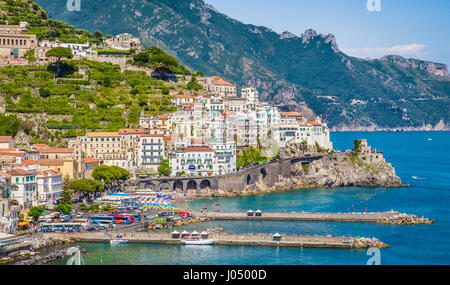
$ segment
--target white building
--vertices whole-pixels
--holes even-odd
[[[15,200],[26,209],[28,209],[32,206],[37,204],[37,182],[36,173],[31,172],[23,169],[13,169],[7,172],[11,177],[11,199]]]
[[[109,48],[119,50],[126,50],[135,49],[138,53],[144,50],[145,49],[141,43],[139,38],[133,37],[131,34],[125,33],[114,36],[114,37],[105,40],[105,42],[108,46]]]
[[[213,94],[219,95],[220,96],[224,98],[231,97],[236,97],[237,95],[236,89],[236,85],[231,84],[233,83],[228,82],[217,76],[212,76],[210,77],[206,77],[198,78],[197,80],[204,88],[205,89]]]
[[[223,175],[236,172],[236,143],[233,141],[213,140],[206,143],[213,149],[216,160],[215,175]]]
[[[177,151],[169,156],[169,161],[171,169],[171,176],[174,177],[182,174],[190,176],[210,176],[215,175],[217,167],[216,163],[216,159],[214,151],[211,147],[204,147],[188,147],[183,150]]]
[[[138,167],[150,170],[155,173],[157,172],[157,169],[161,163],[162,159],[165,157],[164,152],[164,134],[141,134],[140,139],[138,145]]]
[[[247,102],[252,103],[254,103],[258,101],[259,99],[259,94],[255,87],[248,87],[246,88],[242,88],[241,91],[241,97],[247,100]]]
[[[14,147],[14,142],[12,137],[10,136],[0,136],[0,149],[10,149]]]
[[[61,173],[57,172],[52,169],[44,169],[36,172],[37,176],[37,187],[38,203],[41,205],[45,205],[50,206],[54,205],[61,196],[63,192],[63,178]]]
[[[331,150],[333,147],[332,143],[330,139],[330,133],[329,129],[326,124],[319,122],[300,123],[296,123],[275,125],[273,128],[273,137],[280,147],[286,147],[286,144],[292,143],[295,144],[305,143],[310,146],[315,146],[316,142],[320,147]]]

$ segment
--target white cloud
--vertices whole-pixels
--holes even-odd
[[[346,48],[342,48],[342,51],[347,54],[353,56],[367,58],[365,57],[373,58],[377,58],[381,57],[385,55],[390,55],[413,56],[425,55],[429,53],[424,50],[426,46],[422,44],[413,43],[406,45],[400,45],[389,47],[381,47],[371,48],[367,47],[363,48],[356,48],[350,49]]]

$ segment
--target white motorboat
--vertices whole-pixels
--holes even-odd
[[[122,238],[124,237],[121,236],[116,236],[116,238],[111,240],[110,239],[110,244],[121,244],[128,243],[128,240]]]
[[[182,244],[187,245],[213,245],[215,241],[214,239],[206,239],[194,238],[191,238],[187,239],[183,239],[181,240]]]

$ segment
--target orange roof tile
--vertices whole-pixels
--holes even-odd
[[[141,137],[164,137],[164,135],[162,134],[141,134]]]
[[[309,122],[309,124],[317,126],[322,126],[322,124],[317,122],[311,121],[313,122]]]
[[[0,156],[9,156],[20,157],[24,156],[25,153],[21,152],[0,152]]]
[[[202,152],[213,151],[212,148],[208,147],[189,147],[185,148],[185,151],[188,152]]]
[[[47,148],[45,149],[40,149],[39,152],[42,153],[73,153],[74,149],[72,148]]]
[[[219,77],[217,78],[213,78],[215,79],[215,84],[217,85],[221,85],[232,86],[234,85],[226,81]]]
[[[193,100],[194,97],[190,95],[175,95],[176,98],[192,98]]]
[[[7,173],[14,176],[31,175],[33,175],[33,173],[23,169],[13,169],[7,172]]]
[[[12,149],[8,148],[9,149],[0,149],[0,152],[16,152],[17,150],[16,149]]]
[[[118,133],[122,135],[125,134],[141,134],[145,133],[145,130],[143,129],[120,129]]]
[[[9,143],[12,138],[12,136],[0,136],[0,143]]]
[[[38,147],[47,147],[47,145],[45,144],[33,144],[33,146]]]
[[[117,132],[90,132],[86,133],[86,136],[90,138],[91,137],[95,138],[96,137],[120,137],[119,133]]]
[[[40,165],[43,166],[63,166],[64,164],[64,160],[60,159],[41,159],[40,161]]]
[[[84,161],[86,163],[95,163],[99,162],[99,160],[94,158],[88,157],[89,158],[85,158]]]
[[[41,164],[37,161],[33,160],[24,160],[23,159],[22,164],[27,165],[38,165]]]

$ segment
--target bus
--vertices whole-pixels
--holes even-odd
[[[41,226],[42,232],[79,232],[83,226],[83,224],[79,223],[43,223]]]
[[[90,219],[90,223],[95,224],[101,224],[106,225],[113,224],[115,222],[115,218],[111,216],[105,216],[102,215],[98,216],[92,216]]]
[[[110,217],[112,217],[114,220],[114,224],[130,224],[134,222],[134,218],[133,216],[129,216],[118,214],[111,214]]]
[[[181,218],[185,218],[192,217],[192,215],[188,212],[178,212],[178,214]]]
[[[134,221],[135,221],[139,222],[141,218],[140,215],[141,214],[125,213],[120,213],[120,215],[125,216],[132,216],[134,217]]]

